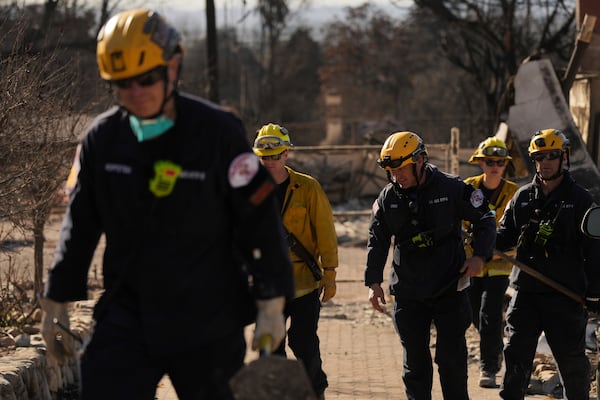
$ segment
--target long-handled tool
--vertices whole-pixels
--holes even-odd
[[[452,292],[461,291],[468,286],[468,276],[467,278],[464,272],[459,274],[437,291],[431,296],[431,300],[437,300],[440,296],[444,294],[452,288]],[[466,278],[467,280],[466,284],[461,282]]]
[[[268,334],[260,338],[260,346],[259,358],[251,362],[240,370],[231,378],[229,383],[236,400],[317,400],[304,366],[299,361],[285,358],[277,355],[272,355],[270,351],[271,338]]]
[[[512,257],[501,251],[494,249],[493,252],[494,254],[518,267],[522,271],[535,278],[547,285],[581,304],[585,305],[585,299],[581,296],[557,282],[549,278],[538,271],[530,267],[526,264]],[[470,238],[470,234],[463,229],[462,232],[463,237],[467,240]]]
[[[81,345],[83,345],[84,344],[82,338],[75,334],[66,326],[61,323],[58,319],[59,318],[53,318],[53,323],[57,325],[60,328],[67,334]]]
[[[561,293],[580,303],[581,304],[585,305],[585,299],[581,296],[557,282],[549,278],[538,271],[530,267],[524,263],[498,250],[494,249],[494,254],[511,263],[516,266],[522,271],[533,277]]]

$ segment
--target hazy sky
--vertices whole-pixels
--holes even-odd
[[[205,28],[204,15],[205,0],[130,0],[126,3],[128,7],[146,7],[154,9],[161,13],[169,20],[175,22],[179,29],[192,36],[196,36],[198,31],[203,32]],[[329,21],[344,16],[344,7],[354,7],[364,4],[367,0],[310,0],[308,8],[297,12],[300,0],[290,0],[290,5],[294,14],[291,25],[298,25],[318,27]],[[242,15],[252,9],[256,3],[256,0],[246,0],[246,5],[243,9],[243,0],[214,0],[217,14],[217,25],[222,26],[236,26],[243,31],[252,29],[256,24],[256,15],[252,14],[243,20]],[[389,0],[373,0],[369,2],[386,11],[390,16],[400,16],[413,4],[412,0],[396,0],[394,7]]]
[[[205,23],[204,14],[205,0],[115,0],[110,2],[119,4],[119,10],[133,8],[144,7],[153,9],[164,15],[170,22],[174,23],[185,36],[190,35],[194,37],[205,31]],[[343,17],[345,7],[354,7],[364,4],[368,0],[304,0],[309,5],[298,12],[298,6],[303,0],[289,0],[289,4],[293,12],[293,16],[290,22],[290,26],[297,25],[319,27],[328,22]],[[236,26],[243,32],[255,29],[257,22],[256,14],[251,14],[242,19],[256,4],[256,0],[245,0],[246,4],[244,8],[244,0],[215,0],[218,26]],[[413,0],[395,0],[393,6],[390,0],[370,0],[371,3],[382,9],[389,15],[393,17],[401,17],[409,7],[413,4]],[[78,0],[80,4],[85,4],[92,7],[98,7],[101,0]],[[15,0],[20,4],[41,3],[45,0]]]
[[[144,6],[157,9],[165,12],[173,10],[181,11],[188,10],[203,10],[205,5],[205,0],[148,0],[144,1],[140,0],[130,0],[129,4],[137,3]],[[367,2],[367,0],[308,0],[309,10],[324,9],[331,9],[336,8],[342,11],[344,7],[353,7],[358,6]],[[215,6],[218,14],[223,13],[227,10],[242,9],[243,5],[243,0],[215,0]],[[392,6],[390,0],[370,0],[371,3],[381,7],[399,9]],[[407,8],[412,4],[412,0],[396,0],[395,4]],[[289,3],[292,10],[297,10],[300,0],[290,0]],[[246,9],[250,9],[256,4],[256,0],[246,0]]]
[[[205,0],[167,0],[169,1],[161,0],[150,0],[145,3],[152,4],[160,4],[175,8],[192,8],[199,7],[204,8]],[[314,7],[319,6],[337,6],[339,7],[354,6],[360,5],[368,1],[365,0],[312,0],[310,4]],[[216,6],[218,8],[225,4],[232,6],[236,4],[242,4],[242,0],[215,0]],[[390,0],[371,0],[372,3],[379,4],[390,4]],[[257,2],[254,0],[246,0],[247,5],[252,5]],[[401,0],[400,3],[405,3],[408,5],[412,3],[412,0]],[[293,0],[291,2],[292,6],[295,4]]]
[[[205,0],[123,0],[116,1],[111,1],[111,3],[117,3],[120,9],[129,8],[145,7],[155,9],[167,14],[174,10],[176,12],[204,10],[205,4]],[[297,9],[299,4],[303,2],[308,4],[311,10],[320,9],[331,9],[336,8],[341,10],[345,7],[354,7],[369,2],[386,9],[398,9],[398,5],[402,8],[408,8],[413,4],[413,0],[394,0],[396,7],[392,6],[390,0],[289,0],[288,3],[293,11]],[[246,3],[245,8],[250,9],[256,4],[256,0],[215,0],[215,6],[218,13],[223,13],[227,10],[242,9],[244,2]],[[15,0],[19,4],[26,4],[43,3],[45,0]],[[96,6],[100,5],[100,0],[79,0],[79,3]]]
[[[200,8],[204,9],[205,0],[130,0],[126,2],[118,2],[121,4],[127,4],[127,7],[161,7],[181,9]],[[333,6],[338,7],[357,6],[369,1],[372,3],[380,5],[389,5],[391,0],[307,0],[312,7],[324,7]],[[231,7],[243,4],[244,0],[215,0],[216,6],[218,8],[225,6]],[[45,0],[15,0],[20,4],[26,4],[43,3]],[[408,6],[412,4],[413,0],[395,0],[395,3]],[[256,4],[256,0],[245,0],[247,6],[252,6]],[[93,4],[99,2],[99,0],[83,0],[83,3]],[[289,4],[293,7],[300,2],[298,0],[291,0]]]

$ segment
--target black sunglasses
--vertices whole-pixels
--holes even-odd
[[[557,159],[562,156],[562,151],[558,150],[552,150],[554,151],[546,152],[537,152],[531,155],[531,158],[535,161],[540,162],[544,160],[545,159],[549,160],[553,160]]]
[[[130,78],[112,81],[114,85],[121,89],[127,89],[131,88],[134,82],[143,87],[147,87],[153,85],[158,82],[162,80],[166,80],[166,68],[162,67],[159,67],[137,76]]]
[[[401,166],[406,160],[411,159],[415,164],[422,152],[415,151],[407,156],[399,159],[393,159],[389,156],[385,156],[384,159],[379,159],[376,161],[380,167],[384,169],[388,167],[392,169],[395,169]]]
[[[377,160],[377,162],[381,168],[386,168],[388,167],[392,169],[395,169],[401,166],[402,164],[406,159],[407,158],[397,159],[391,159],[386,157],[382,160]]]
[[[274,155],[264,156],[260,156],[260,159],[263,160],[280,160],[283,155],[287,150],[285,150],[282,152]]]
[[[506,161],[505,159],[496,159],[498,160],[490,159],[485,159],[484,161],[486,166],[492,166],[496,165],[500,167],[502,167],[505,165]]]

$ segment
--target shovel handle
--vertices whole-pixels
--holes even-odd
[[[581,296],[569,289],[555,281],[547,277],[540,272],[530,267],[526,264],[498,250],[494,249],[494,254],[497,255],[503,259],[510,262],[521,270],[534,278],[576,301],[581,304],[585,306],[585,299]]]
[[[83,344],[83,340],[78,336],[74,334],[71,330],[59,321],[58,318],[53,318],[53,323],[56,325],[72,338],[81,344]]]
[[[264,356],[268,356],[271,355],[272,336],[269,334],[264,334],[266,335],[262,335],[259,339],[259,355],[260,357]]]

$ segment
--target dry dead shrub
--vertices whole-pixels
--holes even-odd
[[[27,266],[18,265],[15,257],[9,254],[3,253],[4,257],[0,258],[0,328],[17,326],[21,327],[28,321],[29,317],[35,306],[32,298],[33,290],[33,286]]]
[[[12,39],[10,48],[2,50],[0,61],[0,221],[6,232],[19,228],[33,240],[34,252],[34,290],[36,294],[42,291],[44,227],[58,198],[57,193],[63,185],[74,154],[76,142],[76,132],[80,129],[81,115],[74,110],[75,95],[77,90],[77,60],[66,56],[57,43],[54,47],[44,46],[39,50],[32,49],[26,37],[27,22],[24,18],[8,26],[0,25],[5,36]]]

